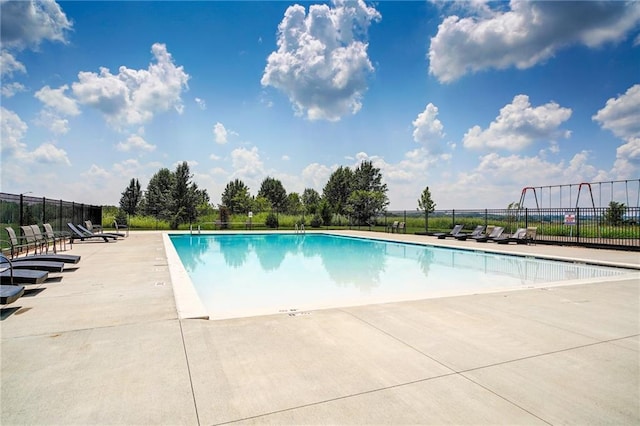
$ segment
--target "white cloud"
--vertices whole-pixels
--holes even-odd
[[[16,94],[20,92],[23,92],[27,90],[25,86],[23,84],[15,82],[11,82],[13,83],[3,84],[0,88],[0,92],[3,97],[8,98],[12,97]]]
[[[550,58],[559,50],[567,45],[580,44],[590,47],[598,47],[608,42],[621,41],[640,21],[640,2],[591,1],[587,2],[525,1],[512,0],[506,11],[500,2],[493,11],[486,7],[481,8],[482,12],[478,14],[478,8],[473,4],[466,10],[472,15],[467,17],[449,16],[439,25],[437,34],[431,40],[429,51],[430,66],[429,71],[442,82],[452,82],[467,73],[490,68],[503,69],[514,66],[520,69],[526,69]]]
[[[537,140],[553,141],[559,137],[569,137],[570,132],[559,130],[559,126],[570,118],[572,110],[568,108],[562,108],[557,103],[552,102],[536,107],[532,107],[527,95],[516,95],[512,102],[501,109],[498,117],[490,124],[488,129],[484,130],[479,126],[475,126],[467,131],[463,138],[463,143],[466,148],[473,149],[503,149],[511,151],[518,151],[525,148]]]
[[[313,188],[321,194],[324,187],[328,181],[331,174],[337,167],[330,167],[317,163],[311,163],[302,170],[302,181],[304,188]]]
[[[436,153],[441,151],[440,143],[445,135],[443,131],[444,127],[439,119],[436,118],[438,114],[438,108],[430,102],[426,107],[424,111],[420,113],[412,123],[414,127],[413,136],[414,140],[424,146],[428,151]]]
[[[640,137],[628,138],[630,139],[626,143],[618,147],[616,151],[616,159],[613,167],[612,174],[615,179],[636,179],[640,174]]]
[[[9,52],[5,50],[0,50],[0,76],[5,77],[12,77],[15,72],[26,73],[26,69],[24,65],[20,62]]]
[[[301,115],[305,114],[311,120],[323,119],[337,122],[344,115],[357,113],[361,107],[361,100],[367,88],[367,79],[374,69],[368,57],[366,40],[368,28],[372,21],[380,21],[381,15],[373,7],[369,7],[361,0],[354,2],[335,0],[333,9],[327,5],[311,5],[307,16],[303,6],[295,5],[288,8],[278,28],[278,49],[269,55],[261,82],[263,86],[273,86],[287,95],[297,114]]]
[[[72,165],[70,161],[65,150],[57,147],[50,143],[46,143],[41,145],[32,152],[30,156],[32,157],[33,161],[37,163],[52,164],[61,164],[69,166]]]
[[[34,94],[34,96],[54,112],[59,114],[73,116],[80,114],[80,111],[75,100],[65,95],[65,92],[69,89],[69,85],[64,85],[56,89],[52,89],[47,85]]]
[[[14,112],[3,107],[0,107],[0,132],[1,150],[5,155],[25,150],[27,145],[22,141],[28,129],[27,124]]]
[[[101,179],[105,179],[109,177],[110,177],[109,173],[103,168],[95,164],[92,164],[88,171],[84,172],[83,175],[94,178]]]
[[[150,152],[154,151],[156,148],[156,146],[147,142],[141,135],[137,134],[133,134],[128,137],[126,141],[121,142],[115,147],[120,151],[126,152],[134,150]]]
[[[238,178],[244,181],[250,187],[255,187],[260,184],[261,180],[265,178],[267,174],[265,171],[264,164],[260,157],[258,148],[255,146],[249,149],[243,147],[235,149],[231,152],[231,165],[233,172],[229,177],[229,181]]]
[[[223,124],[219,122],[218,122],[214,125],[213,129],[214,139],[216,143],[221,144],[225,144],[229,141],[227,140],[228,133]]]
[[[42,126],[46,128],[53,133],[57,135],[61,135],[67,133],[69,130],[69,124],[68,120],[60,117],[56,114],[46,109],[40,112],[34,121],[37,125]]]
[[[196,97],[194,100],[198,106],[201,110],[206,110],[206,104],[205,100],[204,100],[200,98]]]
[[[72,25],[58,4],[54,1],[7,1],[3,0],[0,4],[1,34],[1,41],[4,46],[20,50],[28,47],[37,48],[42,41],[46,40],[66,43],[66,33],[72,29]]]
[[[101,68],[99,74],[91,72],[79,72],[78,77],[78,82],[73,83],[72,88],[74,94],[79,102],[98,109],[112,126],[119,128],[143,123],[151,120],[156,113],[164,112],[173,108],[180,114],[183,108],[181,97],[182,91],[186,89],[189,75],[185,73],[182,66],[177,67],[174,63],[164,44],[156,43],[151,48],[156,63],[150,64],[148,69],[135,70],[120,66],[118,74],[113,75],[107,68]]]
[[[596,121],[604,128],[609,130],[618,137],[624,139],[640,136],[640,84],[636,84],[627,90],[627,92],[617,98],[611,98],[607,100],[606,105],[591,118]]]
[[[56,147],[51,143],[45,143],[30,152],[27,145],[23,140],[26,134],[28,127],[15,112],[8,110],[4,107],[0,107],[0,134],[2,157],[2,172],[3,184],[6,186],[13,186],[20,185],[23,179],[25,167],[32,165],[45,164],[58,164],[70,166],[71,164],[65,151]]]

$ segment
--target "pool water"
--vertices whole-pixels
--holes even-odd
[[[218,319],[281,313],[299,314],[311,310],[410,300],[543,286],[552,283],[621,276],[631,271],[622,269],[473,251],[322,234],[248,234],[186,235],[169,235],[177,253],[211,319]]]

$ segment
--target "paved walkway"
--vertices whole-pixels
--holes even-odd
[[[315,311],[306,316],[277,315],[217,321],[178,318],[161,232],[132,232],[128,238],[114,243],[88,242],[75,244],[70,253],[83,255],[77,269],[60,274],[60,279],[38,287],[14,304],[3,307],[0,324],[1,342],[0,424],[207,425],[234,423],[254,424],[640,424],[640,274],[618,280],[577,285]],[[639,253],[560,247],[511,245],[500,250],[639,266]],[[444,243],[426,236],[376,234],[383,237]],[[444,244],[496,250],[496,246],[446,240]]]

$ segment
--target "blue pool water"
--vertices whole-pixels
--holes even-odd
[[[217,319],[290,312],[300,312],[317,309],[430,298],[444,296],[536,287],[551,283],[620,276],[630,273],[629,270],[481,252],[321,234],[224,234],[220,235],[170,235],[171,240],[200,298],[212,319]]]

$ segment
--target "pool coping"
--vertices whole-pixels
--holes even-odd
[[[195,289],[190,278],[179,257],[169,235],[243,235],[296,234],[296,231],[274,231],[266,232],[244,231],[201,231],[196,234],[190,231],[177,231],[163,232],[162,235],[175,298],[177,312],[180,319],[198,319],[211,320],[210,316]],[[429,246],[475,252],[490,253],[517,257],[534,258],[572,263],[621,268],[640,271],[640,264],[634,264],[622,262],[615,262],[599,259],[589,259],[573,256],[569,257],[550,254],[531,253],[509,250],[518,246],[511,245],[501,248],[484,247],[480,248],[475,248],[459,245],[446,244],[447,240],[430,241],[425,235],[425,241],[406,240],[407,237],[417,237],[411,234],[390,234],[376,235],[366,231],[343,231],[312,230],[304,233],[339,236],[424,246]],[[540,288],[549,288],[557,286],[584,284],[586,281],[593,282],[594,278],[544,283]],[[605,282],[621,278],[619,277],[604,277],[597,280],[597,282]],[[434,296],[434,298],[460,296],[460,294]],[[510,291],[504,289],[488,290],[488,293],[499,291]],[[401,235],[405,237],[398,239]],[[521,289],[511,289],[516,291]]]

